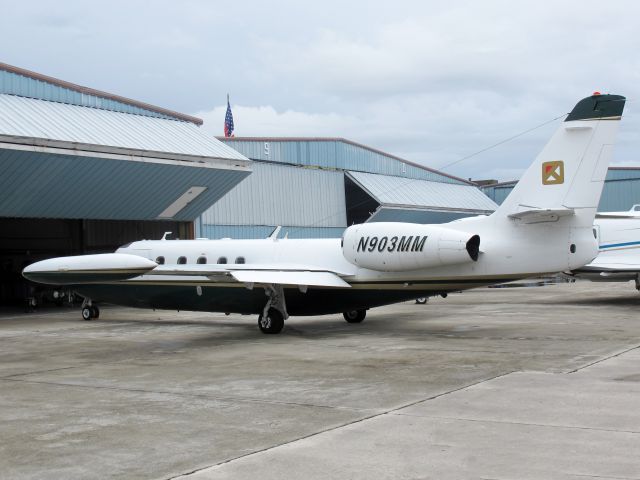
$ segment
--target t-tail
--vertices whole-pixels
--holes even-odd
[[[624,96],[595,94],[578,102],[513,190],[493,215],[533,223],[537,221],[547,221],[564,217],[571,227],[592,227],[612,153],[615,138],[626,100]]]

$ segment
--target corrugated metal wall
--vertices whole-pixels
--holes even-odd
[[[207,231],[205,226],[218,225],[281,225],[319,227],[346,227],[346,214],[343,173],[339,172],[258,162],[254,162],[252,166],[253,173],[204,213],[201,217],[202,233]]]
[[[497,204],[500,205],[505,199],[514,187],[516,182],[510,183],[501,185],[481,187],[481,190],[491,199]]]
[[[298,141],[263,141],[235,139],[222,139],[222,141],[240,152],[250,159],[334,169],[359,171],[449,183],[464,184],[456,179],[404,163],[396,159],[371,150],[337,140],[308,140],[302,139]]]
[[[0,93],[3,93],[51,101],[120,112],[175,120],[179,119],[153,111],[144,109],[136,106],[123,103],[117,101],[83,93],[46,82],[0,69]]]
[[[625,211],[631,209],[633,205],[640,204],[640,168],[636,169],[621,169],[611,168],[608,172],[598,211],[602,212],[615,211]]]
[[[264,225],[203,225],[197,235],[201,237],[212,239],[228,238],[241,239],[264,238],[268,237],[274,230],[277,226],[273,225],[266,226]],[[346,227],[311,227],[289,226],[283,226],[278,237],[282,238],[286,235],[290,238],[340,238]]]
[[[423,210],[400,209],[383,207],[374,213],[367,222],[401,222],[425,224],[438,224],[450,222],[457,219],[468,217],[474,215],[467,212],[450,212]]]
[[[623,211],[630,210],[633,205],[640,204],[640,168],[620,168],[612,167],[608,171],[602,195],[598,209],[599,212]],[[513,184],[509,184],[494,186],[490,185],[480,189],[499,205],[500,205],[515,186],[515,181]]]

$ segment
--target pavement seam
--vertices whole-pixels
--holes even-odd
[[[479,419],[456,417],[452,417],[433,415],[422,415],[397,412],[399,413],[391,413],[397,416],[402,416],[416,418],[423,418],[460,421],[467,422],[490,423],[512,425],[530,426],[548,428],[560,428],[595,431],[617,433],[640,434],[640,431],[628,430],[623,430],[603,428],[553,424],[525,422],[510,421],[490,419]]]
[[[265,452],[300,441],[308,439],[316,436],[370,420],[376,418],[381,417],[418,404],[426,402],[482,384],[514,373],[516,370],[506,372],[496,375],[441,393],[387,410],[367,416],[335,426],[323,429],[303,436],[249,452],[232,458],[187,472],[166,478],[166,480],[174,480],[194,474],[206,470],[223,465],[254,455]]]
[[[599,359],[595,361],[572,370],[565,373],[568,374],[572,374],[582,370],[603,362],[620,356],[624,354],[634,350],[640,348],[640,345],[636,345],[621,351],[613,354]]]

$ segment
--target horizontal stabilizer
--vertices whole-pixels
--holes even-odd
[[[234,271],[230,274],[239,282],[254,284],[269,284],[292,285],[317,286],[347,288],[351,286],[335,274],[330,272],[292,271],[270,271],[244,270],[242,271]]]
[[[561,217],[575,215],[575,210],[570,208],[563,207],[557,208],[540,208],[521,206],[521,209],[507,216],[510,218],[523,220],[526,223],[532,223],[554,221]]]

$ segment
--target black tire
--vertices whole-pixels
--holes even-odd
[[[344,312],[343,315],[344,319],[349,323],[360,323],[365,319],[366,315],[366,310],[362,309],[360,310],[355,310]]]
[[[81,311],[82,319],[86,321],[92,320],[93,316],[92,308],[87,306],[88,307],[83,307]]]
[[[92,318],[96,319],[99,318],[100,314],[100,310],[98,306],[96,305],[92,305],[90,308],[92,312]]]
[[[420,297],[415,300],[416,305],[417,304],[426,304],[428,300],[428,298],[426,297]]]
[[[278,310],[274,308],[270,308],[266,317],[267,318],[263,318],[263,314],[260,314],[258,320],[258,325],[261,332],[265,334],[277,334],[281,332],[284,326],[284,319],[282,313]]]

